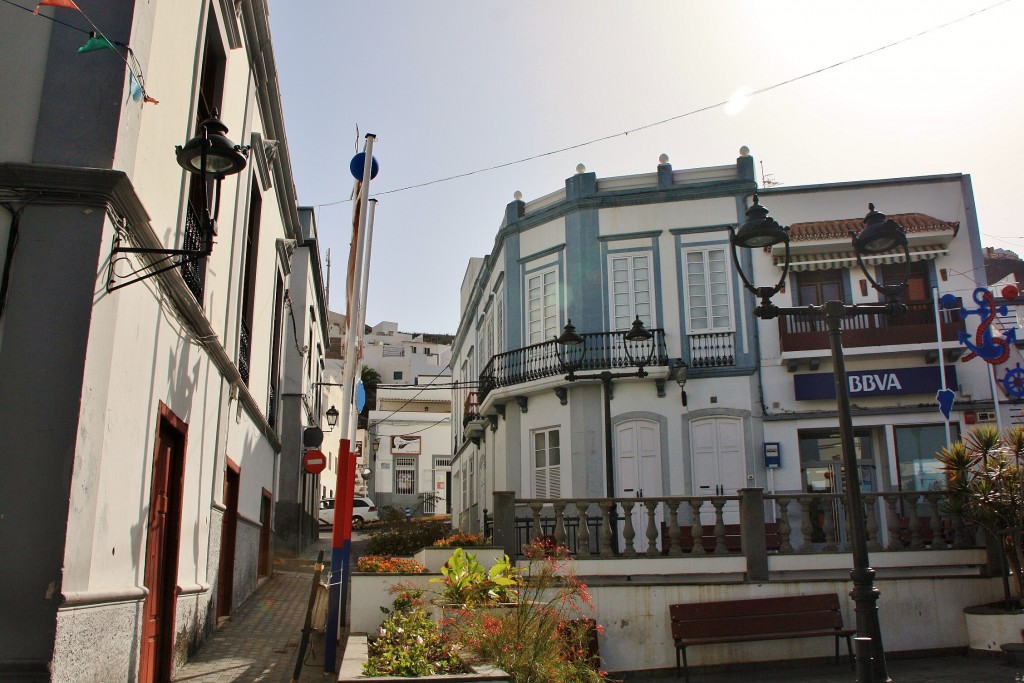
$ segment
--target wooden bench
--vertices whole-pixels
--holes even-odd
[[[851,638],[857,630],[844,628],[837,593],[820,594],[670,605],[671,630],[676,650],[677,672],[680,668],[680,654],[687,683],[689,678],[686,650],[688,646],[699,645],[825,636],[835,637],[835,659],[839,662],[839,638],[845,638],[852,667],[854,663]]]

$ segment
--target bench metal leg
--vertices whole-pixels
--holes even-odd
[[[851,666],[851,670],[856,670],[856,661],[854,655],[850,636],[846,636],[846,641],[850,662]]]

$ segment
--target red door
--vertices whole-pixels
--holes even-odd
[[[139,671],[139,683],[163,683],[171,679],[178,560],[185,449],[185,437],[187,426],[179,420],[161,403],[153,470],[144,575],[144,584],[148,590],[143,609],[143,627]]]
[[[225,509],[222,522],[221,551],[219,568],[217,618],[230,616],[232,604],[234,567],[238,514],[240,479],[240,468],[228,457],[225,471],[224,494]]]

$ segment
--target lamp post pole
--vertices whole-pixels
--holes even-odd
[[[906,306],[897,298],[906,285],[909,273],[909,255],[908,240],[902,227],[875,210],[871,203],[862,230],[858,233],[851,231],[852,245],[860,268],[874,289],[885,296],[885,304],[846,304],[842,301],[829,301],[822,304],[799,307],[778,307],[770,301],[783,288],[790,266],[790,241],[788,230],[767,216],[768,211],[759,204],[757,194],[747,212],[748,220],[738,229],[730,232],[733,262],[745,287],[761,299],[753,314],[764,320],[787,316],[822,317],[828,328],[835,386],[843,463],[849,545],[853,559],[851,597],[854,601],[858,635],[870,639],[870,662],[858,661],[857,683],[889,683],[879,622],[877,603],[879,592],[874,585],[875,572],[869,562],[864,508],[853,434],[852,419],[841,331],[843,319],[863,313],[876,313],[895,317],[906,312]],[[768,248],[779,244],[785,245],[785,264],[778,282],[772,287],[756,287],[743,272],[736,247],[747,249]],[[880,283],[871,275],[862,258],[886,253],[898,248],[903,250],[904,268],[902,281],[898,284]]]

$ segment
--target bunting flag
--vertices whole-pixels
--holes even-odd
[[[137,102],[141,101],[143,99],[144,91],[133,71],[129,71],[130,79],[130,93],[131,99]]]
[[[33,13],[38,15],[40,7],[45,6],[49,6],[62,7],[79,11],[82,11],[80,9],[73,0],[41,0],[38,4]]]
[[[113,44],[106,38],[104,36],[91,33],[89,39],[85,44],[78,48],[77,52],[82,54],[90,52],[109,49],[117,51]]]

